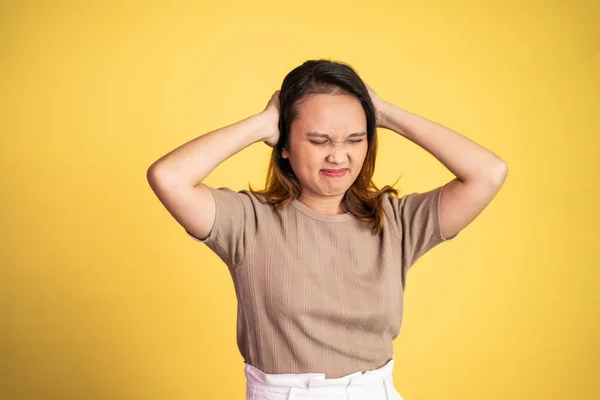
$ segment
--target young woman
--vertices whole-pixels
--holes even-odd
[[[402,399],[391,381],[394,362],[392,342],[400,332],[406,275],[417,259],[438,244],[452,239],[481,213],[499,191],[507,175],[507,164],[497,155],[456,132],[381,100],[346,63],[310,59],[290,72],[263,111],[238,122],[193,139],[160,158],[148,169],[148,181],[161,202],[187,233],[205,244],[225,262],[234,281],[238,305],[237,342],[245,364],[247,400],[272,400],[299,397],[303,399]],[[377,149],[377,127],[387,128],[416,143],[434,156],[457,177],[430,191],[399,196],[390,185],[379,189],[372,183]],[[212,188],[202,183],[206,176],[223,161],[255,142],[264,142],[273,148],[265,189],[234,191],[226,187]]]

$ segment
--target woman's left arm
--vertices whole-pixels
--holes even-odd
[[[403,136],[429,152],[457,177],[448,182],[442,192],[440,203],[440,221],[444,237],[451,237],[463,229],[476,218],[498,193],[508,174],[508,167],[506,162],[491,151],[462,135],[441,125],[402,109],[390,103],[382,101],[371,88],[367,86],[376,109],[378,126],[392,130]]]

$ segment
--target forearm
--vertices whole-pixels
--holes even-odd
[[[405,137],[429,152],[456,176],[460,180],[464,182],[471,180],[484,180],[495,183],[500,183],[505,177],[507,165],[499,156],[482,146],[462,135],[454,131],[436,123],[402,109],[390,103],[385,103],[382,113],[381,126],[394,131]]]
[[[162,184],[194,186],[201,182],[221,163],[233,155],[252,144],[263,140],[265,133],[266,121],[262,112],[225,127],[210,132],[196,138],[182,145],[163,156],[152,164],[147,172],[149,176],[153,175],[156,179],[160,179]]]

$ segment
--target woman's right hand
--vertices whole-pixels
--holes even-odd
[[[266,135],[263,139],[264,142],[271,147],[274,147],[277,143],[279,139],[280,133],[278,125],[279,125],[280,111],[280,100],[279,98],[280,90],[277,90],[272,96],[267,105],[265,109],[262,113],[267,122],[266,123],[266,128],[265,135]]]

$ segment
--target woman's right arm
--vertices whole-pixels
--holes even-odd
[[[147,170],[147,179],[153,191],[168,211],[186,231],[200,239],[204,239],[209,235],[215,220],[215,204],[214,199],[207,186],[201,182],[220,164],[233,155],[252,144],[261,141],[273,147],[277,142],[279,135],[278,127],[279,115],[279,90],[272,97],[264,111],[233,124],[202,135],[178,147],[155,161]]]

